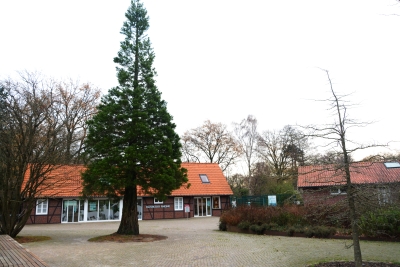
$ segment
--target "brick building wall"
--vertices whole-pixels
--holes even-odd
[[[181,218],[194,217],[194,197],[190,196],[191,197],[183,197],[183,206],[188,205],[190,206],[190,212],[186,214],[185,210],[174,210],[174,197],[170,197],[165,200],[162,204],[154,204],[154,197],[144,197],[142,201],[142,220],[167,219],[176,219]],[[211,216],[220,216],[223,210],[230,207],[230,201],[229,196],[220,196],[221,208],[219,209],[211,209]]]
[[[62,199],[48,199],[49,203],[48,204],[48,211],[46,215],[37,215],[36,212],[36,208],[32,209],[32,211],[30,217],[27,222],[27,224],[50,224],[61,223],[62,205]]]

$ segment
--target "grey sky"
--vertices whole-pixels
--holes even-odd
[[[333,1],[321,0],[289,1],[183,0],[144,0],[150,19],[149,35],[156,55],[157,84],[168,104],[168,109],[173,116],[179,133],[201,125],[207,119],[229,125],[233,122],[238,122],[251,114],[258,118],[260,131],[280,129],[287,124],[304,124],[329,122],[326,107],[308,99],[327,99],[330,95],[326,75],[320,68],[329,70],[337,93],[352,94],[349,100],[361,105],[350,111],[350,116],[361,121],[377,121],[367,128],[353,132],[350,137],[365,142],[383,142],[400,140],[400,131],[397,114],[400,84],[400,4],[394,0],[341,0]],[[71,78],[94,84],[106,91],[117,84],[113,60],[119,49],[119,42],[122,37],[119,33],[130,0],[98,1],[91,0],[79,1],[21,0],[0,2],[0,74],[2,78],[14,74],[16,70],[38,70],[44,74],[58,78]],[[393,143],[391,147],[398,150],[400,144]]]

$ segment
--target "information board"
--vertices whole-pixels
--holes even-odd
[[[277,206],[277,204],[276,195],[269,195],[268,198],[268,205],[271,206]]]
[[[189,211],[190,213],[190,205],[189,204],[185,204],[184,209],[186,210],[184,211],[188,213]]]

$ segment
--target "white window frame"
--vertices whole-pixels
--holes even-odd
[[[159,201],[155,196],[154,198],[154,204],[163,204],[163,201]]]
[[[212,196],[212,208],[214,209],[221,209],[221,203],[220,196]],[[214,198],[218,198],[218,207],[216,208],[214,206]]]
[[[391,195],[390,188],[388,187],[378,187],[378,200],[380,205],[392,204],[391,203]]]
[[[384,164],[387,169],[396,168],[400,168],[400,163],[398,162],[384,162]]]
[[[37,199],[36,204],[36,215],[47,215],[48,213],[48,199]]]
[[[175,211],[179,211],[183,210],[184,206],[183,208],[184,204],[183,206],[183,197],[175,197],[174,200],[174,209]]]
[[[202,183],[210,183],[208,176],[205,174],[199,174],[200,180],[201,178]]]
[[[347,193],[348,192],[344,191],[340,188],[331,188],[330,193],[332,195],[346,195]]]

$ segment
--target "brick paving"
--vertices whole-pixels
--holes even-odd
[[[89,267],[94,266],[169,266],[173,267],[188,266],[250,266],[291,267],[304,266],[322,261],[351,260],[353,255],[352,249],[346,249],[345,244],[350,245],[350,240],[313,239],[290,237],[262,236],[224,232],[218,231],[218,217],[209,217],[205,218],[198,218],[167,220],[140,221],[140,233],[166,235],[168,239],[154,242],[142,243],[99,243],[87,242],[89,238],[101,235],[111,234],[117,230],[120,222],[58,224],[48,225],[27,225],[19,235],[41,235],[50,236],[52,240],[24,244],[30,251],[38,256],[50,266],[70,267],[77,266]],[[400,262],[400,243],[362,241],[361,246],[364,260],[369,261]]]

